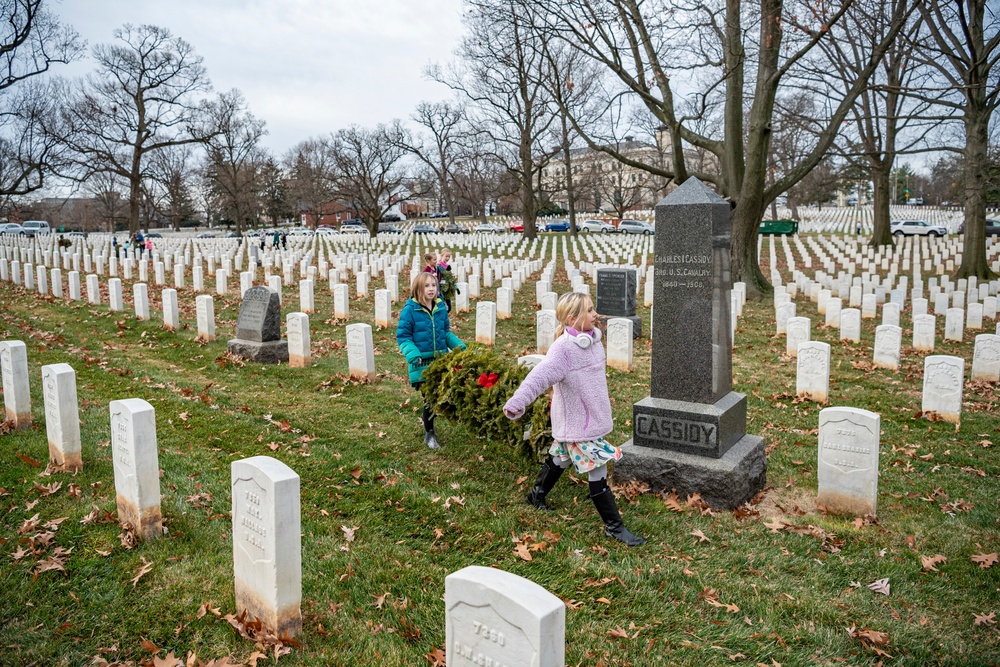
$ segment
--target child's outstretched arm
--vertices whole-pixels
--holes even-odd
[[[563,354],[556,350],[550,350],[549,354],[536,366],[529,373],[516,391],[503,408],[505,416],[511,419],[517,419],[523,414],[527,406],[531,404],[536,398],[565,377],[569,367]]]

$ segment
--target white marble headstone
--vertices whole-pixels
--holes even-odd
[[[554,310],[543,309],[536,312],[536,348],[538,353],[544,355],[548,350],[554,340],[554,334],[557,326],[557,322]]]
[[[925,352],[933,352],[935,347],[936,337],[936,316],[928,314],[913,315],[913,346],[915,350]]]
[[[964,378],[964,358],[945,355],[932,355],[925,358],[922,403],[922,412],[927,413],[935,413],[944,420],[957,424],[960,420]]]
[[[482,301],[477,304],[476,319],[476,342],[482,344],[492,347],[495,343],[496,329],[496,304],[488,301]]]
[[[633,320],[626,318],[612,318],[607,321],[607,338],[606,353],[607,366],[625,372],[631,372],[632,368],[633,348]]]
[[[960,308],[948,308],[946,312],[945,325],[945,334],[944,339],[961,342],[964,336],[964,311]]]
[[[299,312],[286,314],[286,330],[289,359],[289,367],[302,368],[308,366],[311,360],[311,346],[309,320],[308,314]]]
[[[231,468],[234,585],[237,614],[246,612],[248,619],[257,619],[272,632],[280,636],[293,636],[302,631],[301,602],[302,588],[300,506],[300,477],[284,463],[270,457],[258,456],[232,462]]]
[[[369,381],[374,380],[375,376],[374,350],[371,325],[364,323],[357,323],[346,326],[347,347],[350,377]]]
[[[347,319],[350,314],[348,291],[348,285],[341,283],[334,286],[334,315],[336,319]]]
[[[204,342],[212,342],[215,338],[215,326],[214,301],[212,295],[199,295],[196,299],[196,304],[197,326],[198,331],[197,340]]]
[[[482,667],[489,664],[498,667],[565,667],[565,606],[561,600],[534,582],[496,568],[470,566],[445,577],[446,647],[449,667]]]
[[[899,326],[887,325],[876,326],[873,355],[873,362],[875,367],[891,369],[895,370],[899,368],[902,337],[902,330]]]
[[[172,331],[177,330],[179,326],[178,298],[176,289],[168,288],[162,291],[161,299],[162,303],[163,324],[163,328]]]
[[[992,382],[1000,382],[1000,335],[992,334],[980,334],[976,336],[972,362],[971,377],[972,381],[981,380]]]
[[[861,311],[855,308],[849,308],[841,311],[840,340],[848,340],[857,343],[861,341]]]
[[[815,402],[825,403],[829,400],[830,358],[831,349],[828,343],[816,341],[807,341],[798,344],[797,357],[796,396],[804,396]]]
[[[821,410],[819,419],[818,478],[818,491],[817,502],[830,513],[863,516],[876,514],[880,433],[880,415],[866,410],[847,407],[832,407]]]
[[[45,408],[45,419],[50,459],[53,464],[65,470],[74,471],[82,469],[83,465],[75,371],[70,365],[63,363],[42,366],[42,386]]]
[[[160,501],[158,454],[154,408],[143,399],[124,399],[110,402],[111,443],[118,515],[119,521],[130,524],[141,539],[148,539],[162,536],[162,523]]]
[[[16,428],[20,429],[29,428],[32,422],[27,355],[26,346],[22,341],[12,340],[0,341],[0,372],[2,372],[2,381],[5,409],[5,420],[13,422]]]
[[[796,358],[799,344],[810,340],[810,322],[809,318],[803,317],[791,317],[786,324],[786,354]]]

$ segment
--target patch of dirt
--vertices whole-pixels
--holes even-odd
[[[770,488],[756,507],[763,519],[780,519],[784,520],[794,517],[818,514],[816,490],[798,487]]]

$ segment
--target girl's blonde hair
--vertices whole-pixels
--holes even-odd
[[[590,297],[584,293],[576,292],[570,292],[562,295],[559,299],[556,306],[556,318],[558,322],[555,332],[555,337],[557,338],[562,335],[566,327],[571,327],[575,328],[575,325],[588,309],[591,301]]]
[[[416,275],[411,284],[411,297],[417,302],[422,304],[423,291],[426,283],[432,280],[437,287],[437,280],[436,275],[429,272],[423,272]]]
[[[436,261],[436,254],[432,252],[428,252],[423,255],[424,264],[426,265],[433,261]]]

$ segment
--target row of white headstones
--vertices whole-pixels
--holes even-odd
[[[234,593],[238,615],[245,613],[281,636],[294,636],[302,631],[301,602],[302,596],[300,478],[289,466],[271,457],[257,456],[232,462],[230,473],[233,538]],[[562,665],[565,651],[565,608],[561,600],[533,582],[493,568],[469,567],[446,577],[446,634],[448,650],[475,663],[516,666],[529,664]],[[158,449],[154,408],[145,400],[135,398],[111,401],[108,409],[118,518],[141,540],[157,539],[164,534],[160,498]],[[51,466],[63,472],[83,469],[75,370],[66,363],[43,365],[41,371]],[[2,341],[0,352],[7,417],[19,428],[31,427],[26,345],[21,341]]]

